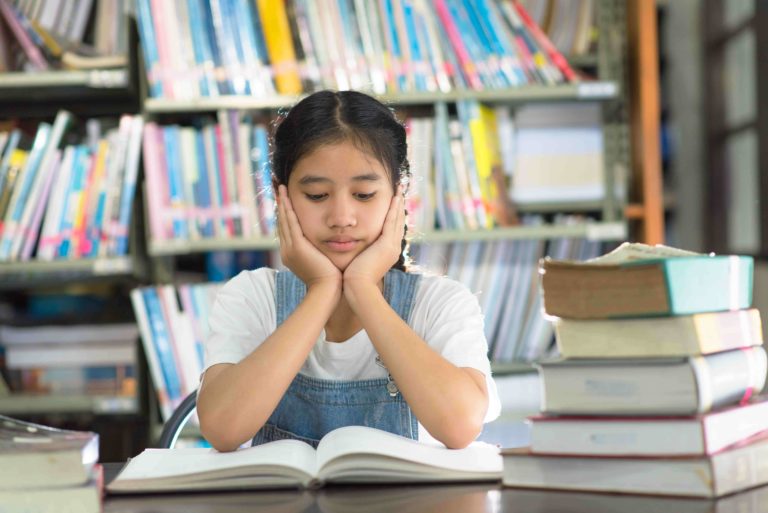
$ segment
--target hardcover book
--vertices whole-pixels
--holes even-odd
[[[637,456],[710,455],[768,429],[768,402],[765,397],[760,397],[742,405],[724,407],[709,413],[691,416],[639,417],[559,416],[538,415],[531,418],[531,452],[535,454]]]
[[[36,489],[58,487],[71,487],[83,485],[93,479],[95,472],[94,468],[98,460],[99,450],[99,435],[92,432],[65,430],[27,422],[0,415],[0,490]]]
[[[459,451],[429,445],[376,429],[360,426],[347,426],[331,431],[321,440],[316,450],[305,442],[294,440],[281,440],[226,453],[204,448],[172,449],[147,449],[131,460],[116,478],[106,487],[110,493],[135,493],[201,490],[245,489],[285,487],[317,487],[327,483],[404,483],[476,481],[499,481],[502,469],[502,460],[496,447],[479,442]]]
[[[566,318],[589,319],[649,316],[682,315],[749,308],[752,302],[753,262],[752,257],[732,255],[722,256],[698,254],[667,247],[625,243],[609,254],[584,262],[544,259],[540,265],[544,305],[547,314]]]
[[[502,450],[504,461],[503,485],[513,487],[660,495],[670,495],[714,498],[768,483],[768,465],[763,464],[768,456],[768,439],[764,434],[740,445],[710,456],[676,457],[648,457],[636,458],[616,457],[533,455],[528,448]]]
[[[595,358],[675,357],[711,354],[728,350],[762,345],[763,341],[760,314],[757,309],[704,313],[680,316],[606,320],[598,319],[555,319],[554,324],[558,349],[562,358]]]
[[[688,415],[706,412],[718,407],[738,403],[761,391],[766,381],[766,352],[759,346],[704,356],[684,358],[603,360],[564,360],[541,362],[540,367],[543,383],[543,396],[542,413],[593,415]]]

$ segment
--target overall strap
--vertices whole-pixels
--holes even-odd
[[[404,321],[408,322],[413,306],[415,298],[415,294],[421,275],[409,273],[392,269],[384,276],[384,296],[387,301]],[[276,309],[276,326],[281,325],[300,303],[306,294],[306,286],[292,271],[284,270],[276,273],[275,295]]]

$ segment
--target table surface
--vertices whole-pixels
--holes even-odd
[[[632,495],[619,495],[503,488],[499,483],[476,483],[472,484],[358,486],[331,486],[317,490],[277,490],[139,495],[131,496],[106,496],[103,513],[164,513],[169,512],[202,513],[270,512],[277,513],[382,513],[386,512],[405,513],[427,512],[434,513],[534,513],[543,512],[570,513],[702,513],[706,512],[729,513],[768,513],[768,486],[715,500]],[[108,463],[104,465],[106,483],[110,481],[122,467],[122,463]]]

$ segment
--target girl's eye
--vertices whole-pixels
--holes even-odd
[[[371,192],[373,193],[356,193],[355,195],[359,200],[366,201],[371,199],[375,196],[376,192]]]
[[[324,193],[322,194],[307,194],[309,193],[305,194],[306,198],[310,200],[311,201],[320,201],[324,199],[328,195]]]

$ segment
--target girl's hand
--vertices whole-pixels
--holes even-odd
[[[343,273],[345,294],[348,287],[361,283],[378,285],[384,276],[397,261],[402,251],[402,240],[404,236],[405,224],[405,210],[403,201],[402,190],[399,188],[397,193],[393,197],[379,237],[376,241],[353,259]]]
[[[278,234],[280,241],[280,255],[283,263],[306,284],[308,289],[315,285],[331,283],[341,291],[342,275],[339,269],[308,240],[304,235],[289,198],[286,185],[278,185],[278,214],[277,218]]]

